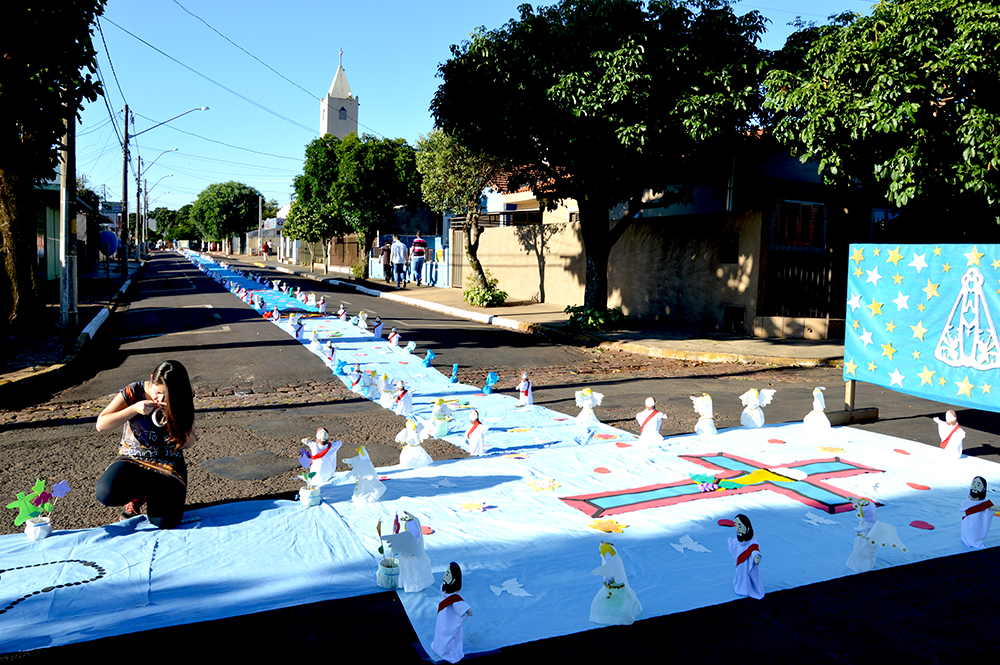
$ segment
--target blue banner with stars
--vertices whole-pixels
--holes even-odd
[[[996,327],[1000,313],[1000,245],[901,245],[851,244],[850,251],[843,379],[863,381],[942,403],[1000,412],[1000,350]]]

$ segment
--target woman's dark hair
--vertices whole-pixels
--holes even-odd
[[[151,380],[154,385],[163,385],[166,399],[164,407],[167,421],[168,439],[176,444],[183,444],[193,426],[194,417],[193,396],[189,376],[186,369],[180,362],[173,360],[163,361],[155,370]]]

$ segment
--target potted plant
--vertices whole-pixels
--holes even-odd
[[[302,480],[306,483],[304,487],[299,490],[299,499],[304,507],[317,506],[320,502],[320,487],[312,485],[310,481],[316,476],[316,472],[310,471],[312,460],[308,452],[303,448],[298,461],[305,471],[301,474]]]
[[[15,527],[25,523],[25,532],[30,540],[41,540],[52,533],[51,514],[58,499],[64,497],[71,489],[66,481],[61,481],[53,486],[51,492],[45,490],[46,481],[39,479],[28,493],[18,492],[15,501],[5,506],[11,509],[18,510],[19,514],[15,519]]]
[[[378,565],[378,571],[376,577],[376,581],[379,586],[386,589],[393,589],[398,588],[399,570],[397,559],[391,555],[391,548],[388,557],[386,554],[387,545],[381,541],[381,531],[382,521],[380,518],[377,524],[377,532],[379,536],[380,547],[378,551],[382,556]],[[394,523],[394,533],[398,533],[400,526],[397,514]]]

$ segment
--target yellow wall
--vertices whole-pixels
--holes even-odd
[[[738,214],[711,214],[646,218],[634,222],[611,250],[609,273],[609,306],[621,306],[628,315],[711,330],[722,330],[724,304],[747,306],[743,326],[752,331],[756,309],[761,227],[760,212]],[[577,305],[583,302],[586,261],[578,222],[485,228],[480,244],[479,257],[483,264],[499,281],[499,287],[509,293],[511,299],[540,301],[564,305]],[[738,262],[720,264],[717,252],[720,234],[739,233]]]

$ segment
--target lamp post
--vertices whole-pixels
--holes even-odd
[[[140,156],[138,161],[137,180],[137,212],[136,227],[137,255],[145,254],[146,250],[147,236],[146,219],[144,215],[143,204],[140,182],[146,182],[141,179],[142,170],[142,160]],[[172,152],[176,152],[178,148],[174,148],[161,152],[146,168],[147,172],[163,155]],[[140,222],[142,225],[140,234]]]
[[[128,216],[127,193],[128,153],[128,145],[129,139],[128,126],[129,112],[128,105],[125,105],[125,136],[123,148],[123,188],[122,211],[122,236],[121,241],[123,248],[127,248],[128,240]],[[149,131],[195,111],[206,111],[210,108],[206,106],[191,109],[134,134],[133,139]],[[122,249],[121,275],[127,275],[127,249]],[[139,208],[137,204],[137,229],[138,225]],[[137,189],[140,177],[137,173]],[[141,200],[137,191],[137,201]]]
[[[143,242],[145,251],[148,240],[148,219],[149,197],[150,192],[164,179],[169,177],[173,177],[174,174],[168,174],[163,176],[155,182],[153,186],[149,186],[147,182],[144,181],[145,187],[145,192],[143,210],[143,227],[144,237]]]

